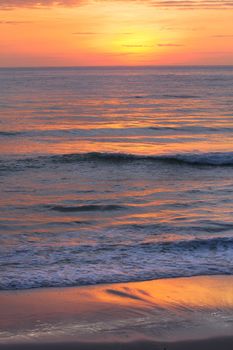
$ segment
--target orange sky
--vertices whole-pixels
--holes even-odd
[[[124,65],[199,64],[228,65],[233,63],[233,3],[229,0],[139,0],[61,0],[57,1],[49,0],[0,0],[0,66],[47,66]]]

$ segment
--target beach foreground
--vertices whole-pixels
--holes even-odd
[[[28,349],[37,350],[56,350],[54,349],[63,350],[67,349],[70,350],[111,350],[142,350],[140,349],[149,350],[198,350],[202,349],[209,350],[220,350],[218,349],[230,350],[232,349],[233,341],[233,337],[224,337],[220,338],[217,338],[201,340],[197,340],[169,342],[164,342],[142,341],[133,342],[117,343],[118,342],[110,343],[46,343],[16,344],[0,345],[0,349],[5,350],[24,350],[22,349],[30,350]]]
[[[233,349],[233,276],[228,276],[197,277],[157,280],[141,282],[66,288],[49,288],[21,291],[2,291],[0,297],[0,307],[1,311],[0,320],[0,349],[59,349],[188,349]]]

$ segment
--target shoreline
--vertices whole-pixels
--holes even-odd
[[[218,350],[222,349],[227,350],[231,350],[233,343],[233,336],[231,337],[224,337],[195,340],[168,342],[142,341],[122,342],[106,343],[102,342],[96,343],[92,342],[90,343],[86,342],[80,343],[43,343],[9,344],[0,344],[0,350],[56,350],[113,350],[179,350],[198,350],[202,349],[209,350]]]
[[[199,348],[208,349],[233,348],[232,328],[233,324],[233,276],[224,276],[202,276],[123,283],[89,286],[58,288],[45,288],[29,290],[7,291],[0,291],[0,349],[5,350],[36,349],[40,350],[42,346],[51,349],[151,349],[186,349],[188,345],[190,350]]]

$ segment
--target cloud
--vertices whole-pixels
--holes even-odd
[[[172,31],[180,31],[184,32],[185,31],[189,31],[193,32],[203,30],[204,32],[205,28],[206,27],[201,26],[193,27],[185,26],[187,27],[183,26],[169,25],[165,25],[161,27],[161,30]]]
[[[126,1],[134,3],[140,3],[160,8],[174,8],[183,10],[187,9],[233,9],[233,0],[126,0]],[[94,2],[99,3],[106,3],[110,0],[0,0],[0,9],[11,9],[19,7],[38,8],[57,6],[66,6],[66,7],[83,5]],[[125,2],[125,0],[116,0],[117,1]]]
[[[105,33],[97,32],[74,32],[71,34],[76,35],[81,35],[79,36],[85,35],[83,36],[88,35],[86,36],[90,35],[92,36],[93,35],[100,35]]]
[[[152,45],[148,45],[138,44],[125,44],[123,45],[122,46],[122,47],[131,48],[143,48],[154,47]]]
[[[233,1],[231,0],[169,0],[150,0],[152,1],[147,1],[147,2],[156,7],[167,8],[177,8],[185,10],[186,9],[226,9],[233,8]]]
[[[7,25],[5,24],[10,25],[15,25],[24,24],[31,23],[31,21],[21,21],[7,20],[3,21],[5,20],[1,21],[0,19],[0,25],[2,24]]]
[[[114,34],[119,35],[131,35],[134,33],[128,32],[114,32],[116,33],[112,32],[111,33],[109,32],[74,32],[71,34],[76,35],[85,36],[85,35],[89,36],[90,34],[90,36],[95,35],[116,35]]]
[[[42,8],[48,7],[46,8],[57,6],[63,6],[67,7],[74,6],[79,6],[88,2],[90,1],[88,0],[1,0],[0,3],[0,11],[1,9],[5,10],[9,10],[15,8],[33,8],[37,9]]]
[[[157,44],[157,46],[162,47],[182,47],[185,45],[181,44],[167,43],[159,43],[161,44]]]
[[[227,35],[214,35],[210,37],[219,38],[233,38],[233,34],[229,34]]]
[[[195,51],[197,52],[192,52],[192,54],[199,54],[197,55],[201,54],[204,55],[202,54],[207,55],[233,55],[233,51]]]

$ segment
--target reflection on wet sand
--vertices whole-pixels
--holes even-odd
[[[71,341],[83,341],[88,340],[99,341],[111,341],[115,340],[122,341],[133,339],[150,339],[158,341],[164,340],[168,341],[230,335],[232,334],[233,288],[233,276],[214,276],[212,277],[196,277],[148,281],[144,282],[126,283],[85,287],[60,289],[40,289],[31,291],[13,292],[1,292],[0,306],[1,310],[0,326],[2,330],[0,336],[2,342],[27,342],[43,340],[48,341],[61,339]]]

